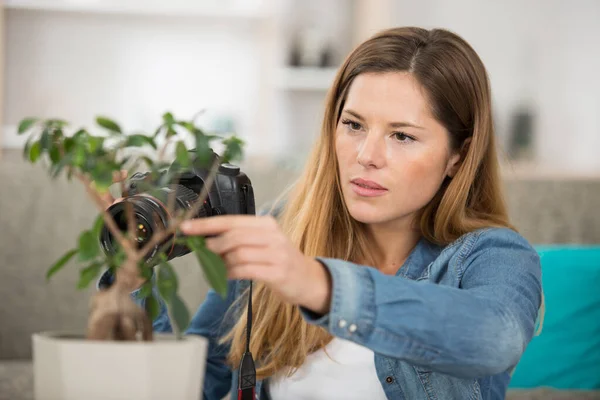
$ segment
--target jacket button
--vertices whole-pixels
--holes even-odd
[[[388,376],[387,378],[386,376],[386,382],[389,384],[393,383],[394,379],[392,376]]]

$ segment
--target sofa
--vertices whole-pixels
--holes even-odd
[[[0,285],[0,400],[32,399],[31,334],[38,331],[59,329],[81,331],[85,327],[89,298],[94,288],[82,291],[76,289],[77,275],[70,264],[49,282],[45,282],[45,270],[74,244],[78,233],[92,224],[96,211],[78,182],[69,182],[62,178],[51,180],[41,166],[33,166],[22,161],[20,151],[4,150],[0,155],[0,226],[3,230],[0,245],[0,258],[3,274]],[[595,209],[600,202],[600,179],[521,179],[505,178],[508,205],[512,218],[520,232],[531,242],[538,245],[569,244],[600,244],[600,213]],[[250,159],[241,165],[252,181],[258,206],[275,198],[298,174],[297,168],[272,160]],[[180,284],[184,300],[190,308],[195,309],[205,297],[207,286],[194,259],[184,257],[173,262],[181,275]],[[575,392],[568,387],[557,391],[543,385],[533,388],[513,388],[508,397],[512,399],[600,399],[600,394],[590,389]]]

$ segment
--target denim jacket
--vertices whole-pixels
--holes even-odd
[[[317,258],[329,271],[332,278],[332,293],[329,313],[321,317],[301,308],[302,316],[308,322],[325,328],[333,335],[362,345],[374,351],[374,364],[383,389],[389,399],[486,400],[504,399],[510,375],[533,335],[541,302],[541,272],[539,256],[523,237],[511,230],[502,228],[487,228],[464,235],[452,244],[440,248],[422,238],[395,276],[385,275],[376,269],[336,259]],[[227,298],[223,299],[211,289],[193,317],[187,333],[201,335],[209,339],[209,344],[204,386],[204,400],[220,400],[231,390],[231,399],[237,399],[237,374],[224,363],[228,348],[216,341],[232,325],[223,320],[224,313],[248,285],[248,281],[229,281]],[[154,331],[169,332],[171,327],[164,305],[160,314],[153,322]],[[268,399],[268,380],[256,382],[257,399]]]

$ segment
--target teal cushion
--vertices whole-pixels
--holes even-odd
[[[529,388],[545,386],[561,389],[600,389],[600,246],[557,246],[537,246],[542,262],[542,283],[545,296],[546,308],[545,317],[541,334],[533,338],[516,368],[510,384],[510,388]]]

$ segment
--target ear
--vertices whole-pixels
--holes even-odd
[[[457,172],[465,157],[468,151],[472,138],[468,137],[463,143],[460,149],[456,152],[452,154],[448,161],[446,169],[446,175],[451,178],[453,178]]]

